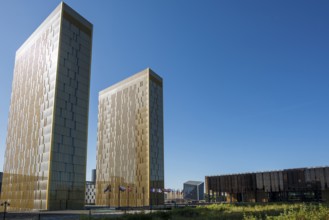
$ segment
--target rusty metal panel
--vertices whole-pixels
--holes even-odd
[[[243,182],[243,175],[239,175],[238,179],[239,191],[240,193],[242,188]]]
[[[226,176],[226,187],[229,192],[232,192],[232,180],[231,176]]]
[[[230,188],[229,178],[226,176],[224,176],[220,179],[223,180],[224,186],[223,190],[226,192],[230,192],[229,188]]]
[[[314,168],[309,169],[310,171],[310,180],[312,181],[316,181],[316,177]]]
[[[227,189],[226,184],[227,186],[226,182],[226,178],[224,176],[220,176],[220,178],[221,190],[224,192],[229,192]]]
[[[215,190],[215,183],[216,177],[214,177],[213,179],[212,177],[211,184],[211,189],[213,193]]]
[[[221,176],[220,179],[221,187],[222,191],[227,192],[229,192],[227,188],[228,184],[227,185],[227,180],[225,176]]]
[[[288,176],[288,189],[291,190],[296,190],[298,187],[298,170],[286,170],[286,172]]]
[[[240,183],[239,192],[244,192],[245,189],[247,185],[245,184],[247,184],[246,179],[246,175],[244,174],[242,175],[240,175]]]
[[[228,182],[226,176],[221,176],[220,178],[222,189],[224,192],[229,192],[228,187]]]
[[[248,174],[249,180],[250,181],[249,188],[246,189],[248,190],[255,191],[257,187],[256,184],[257,184],[256,181],[256,174],[254,173],[250,174]]]
[[[279,191],[279,187],[278,174],[277,172],[271,172],[271,182],[272,192],[277,192]]]
[[[261,173],[256,173],[256,186],[258,190],[263,190],[264,188],[263,178],[263,174]]]
[[[325,177],[327,189],[329,188],[329,167],[326,167],[325,170]]]
[[[238,180],[238,192],[242,192],[242,191],[244,187],[244,183],[245,185],[244,180],[244,175],[239,175]]]
[[[284,189],[283,176],[283,172],[281,171],[278,172],[279,182],[279,191],[283,191]]]
[[[321,189],[324,190],[325,188],[325,182],[324,169],[322,168],[315,168],[316,178],[319,182],[320,180],[321,185]]]
[[[286,170],[284,171],[285,185],[285,189],[288,190],[292,190],[290,189],[294,187],[293,184],[292,171],[288,170]]]
[[[224,180],[222,176],[219,176],[220,187],[220,191],[222,192],[226,192],[225,189]]]
[[[256,185],[255,180],[255,174],[252,174],[250,173],[246,175],[246,188],[243,190],[248,191],[252,191],[256,188],[255,185]]]
[[[311,173],[310,169],[305,169],[304,176],[305,174],[305,182],[311,182]]]
[[[213,191],[217,192],[218,190],[217,184],[218,180],[218,176],[217,176],[213,178],[213,188],[212,186]]]
[[[282,192],[278,195],[283,195],[282,193],[289,191],[293,191],[297,192],[315,189],[320,189],[325,190],[329,188],[329,167],[324,167],[322,168],[311,168],[289,169],[281,171],[277,171],[258,173],[251,173],[210,177],[212,178],[206,177],[206,187],[216,193],[221,193],[225,192],[231,194],[234,198],[239,193],[243,193],[243,195],[256,195],[254,190],[258,189],[261,192]],[[247,200],[252,199],[248,197],[244,198]],[[260,198],[254,198],[258,201]]]
[[[231,177],[232,185],[232,189],[231,191],[235,193],[238,192],[239,182],[238,184],[239,175],[232,175]]]
[[[305,180],[305,169],[294,169],[289,171],[291,175],[291,183],[290,181],[291,188],[296,190],[300,189],[304,189],[306,187]]]
[[[275,176],[275,172],[270,172],[271,182],[271,191],[274,192],[276,191],[276,185]]]
[[[271,186],[270,173],[268,172],[264,172],[263,174],[264,188],[265,192],[270,192],[271,190]]]
[[[238,186],[239,184],[238,189],[239,191],[237,192],[243,192],[243,190],[245,187],[245,180],[244,182],[245,175],[239,175],[238,182]]]
[[[207,192],[208,194],[209,189],[208,182],[209,184],[208,180],[209,182],[209,177],[206,176],[205,179],[205,192]]]
[[[219,176],[216,176],[216,191],[219,192],[220,192],[220,180]]]
[[[282,171],[283,179],[284,191],[287,191],[288,189],[288,175],[286,171]]]
[[[241,191],[243,192],[247,189],[249,184],[248,181],[248,175],[247,174],[240,176],[242,177],[241,180]]]
[[[298,187],[301,188],[305,188],[306,186],[305,181],[306,183],[305,178],[305,169],[302,169],[298,170]]]
[[[210,184],[210,190],[213,192],[215,190],[215,186],[214,182],[216,177],[211,177],[210,182],[209,186]]]

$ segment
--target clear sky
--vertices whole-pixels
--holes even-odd
[[[149,66],[164,79],[165,167],[165,185],[169,188],[181,189],[184,182],[190,180],[204,180],[205,175],[213,175],[329,165],[329,1],[263,0],[236,1],[218,0],[139,0],[83,1],[71,0],[65,2],[94,24],[94,29],[90,100],[87,179],[91,177],[91,169],[96,167],[96,155],[98,92]],[[31,0],[27,1],[9,0],[1,0],[0,5],[0,101],[0,171],[3,165],[15,52],[58,4],[60,0]]]

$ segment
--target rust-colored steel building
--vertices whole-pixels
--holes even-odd
[[[205,179],[206,191],[209,200],[214,201],[241,202],[267,202],[290,201],[329,201],[329,167],[319,167],[315,168],[307,168],[287,169],[278,171],[251,173],[214,176],[206,176]]]

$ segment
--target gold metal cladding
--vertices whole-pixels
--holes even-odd
[[[88,34],[77,26],[77,22],[81,22],[85,27],[88,22],[62,2],[26,41],[16,53],[12,92],[6,146],[2,194],[1,199],[10,201],[10,210],[47,210],[83,208],[84,204],[87,134],[91,54],[91,25]],[[63,17],[62,11],[71,15]],[[74,18],[75,22],[69,22]]]
[[[151,186],[163,188],[163,126],[162,85],[162,81],[159,76],[155,76],[156,83],[149,79],[151,74],[155,74],[150,69],[146,69],[100,92],[99,99],[98,132],[97,155],[96,205],[127,206],[147,206],[151,203],[155,204],[163,204],[163,194],[154,195],[150,192]],[[120,185],[126,187],[126,191],[118,193]],[[112,190],[104,193],[104,190],[110,185]]]

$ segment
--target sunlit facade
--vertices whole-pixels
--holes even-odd
[[[92,34],[92,24],[86,20],[64,3],[60,3],[57,7],[16,52],[15,64],[6,144],[3,183],[1,199],[10,202],[9,210],[50,210],[83,208],[85,192],[87,142],[89,99]]]
[[[117,206],[141,206],[158,205],[163,204],[164,200],[163,193],[157,192],[164,188],[164,148],[163,125],[163,97],[162,78],[148,68],[104,90],[99,93],[98,131],[96,181],[96,205]],[[119,186],[125,187],[126,191],[119,192]],[[110,187],[110,190],[104,190]]]

